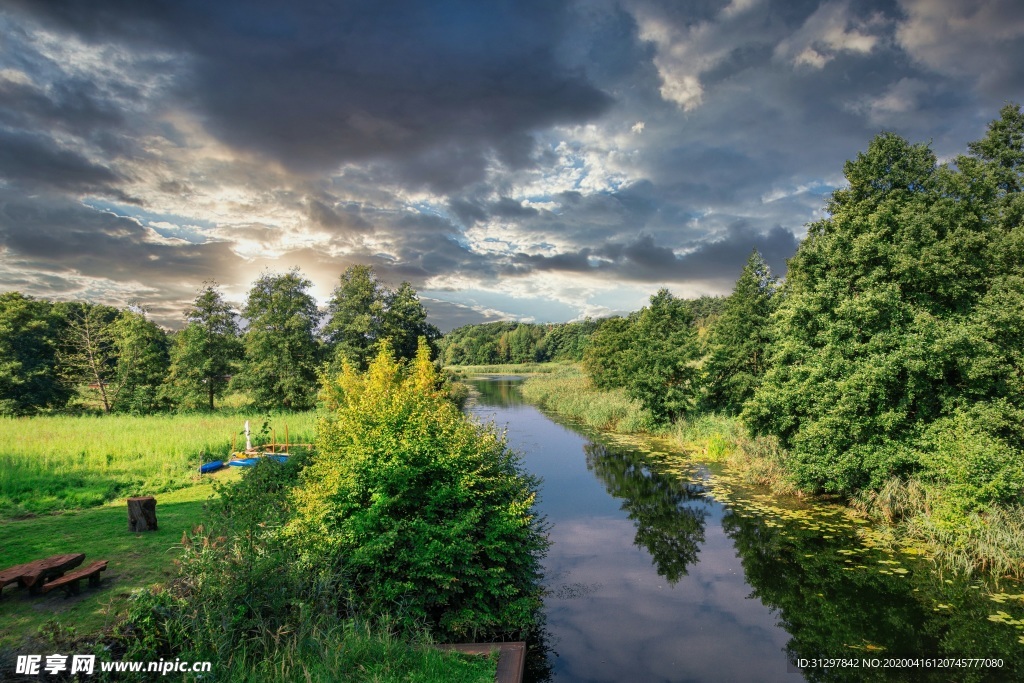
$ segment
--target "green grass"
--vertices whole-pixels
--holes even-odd
[[[538,374],[558,372],[572,366],[565,363],[555,362],[546,362],[542,363],[529,363],[511,364],[446,366],[446,369],[464,377],[468,376],[489,374],[508,375]]]
[[[637,401],[628,397],[623,389],[607,391],[594,388],[589,379],[577,367],[563,365],[558,373],[529,377],[522,386],[522,394],[527,401],[558,414],[581,422],[591,427],[626,433],[650,432],[653,425],[653,418]]]
[[[170,580],[176,573],[174,565],[182,535],[201,520],[206,502],[213,494],[212,477],[207,476],[202,484],[157,496],[158,531],[142,533],[128,532],[127,508],[124,502],[92,509],[3,522],[0,526],[0,546],[3,550],[0,569],[58,554],[81,552],[86,554],[85,564],[98,560],[109,560],[100,589],[84,587],[79,596],[65,600],[62,591],[56,590],[44,596],[36,597],[13,585],[4,588],[0,602],[0,647],[11,646],[35,634],[44,623],[55,616],[60,623],[73,627],[80,634],[93,633],[112,623],[113,618],[125,606],[131,590]],[[240,475],[235,467],[215,475],[218,480],[234,479]]]
[[[494,683],[498,661],[491,657],[473,656],[441,651],[428,644],[412,644],[396,637],[384,629],[372,629],[351,621],[326,627],[317,625],[301,627],[301,632],[258,650],[273,653],[269,659],[263,654],[249,658],[244,651],[238,653],[224,679],[233,683],[289,683],[296,681],[315,683],[333,683],[337,681],[358,683]]]
[[[49,416],[18,418],[0,418],[0,518],[92,507],[126,496],[166,492],[195,483],[201,462],[223,458],[229,454],[234,435],[240,448],[244,446],[244,436],[239,436],[245,420],[249,419],[253,433],[259,431],[267,416],[255,414],[200,414],[128,416]],[[314,438],[315,412],[272,415],[270,421],[279,442],[284,440],[284,425],[288,426],[290,442],[310,442]],[[255,442],[269,441],[269,433],[258,438]]]

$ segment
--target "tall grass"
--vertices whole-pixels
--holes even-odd
[[[522,384],[522,394],[529,402],[595,428],[627,433],[649,432],[653,429],[654,421],[650,413],[641,406],[640,402],[628,397],[623,389],[606,391],[594,388],[588,377],[575,367],[564,365],[559,372],[531,377]]]
[[[276,430],[278,441],[283,441],[284,425],[288,426],[290,442],[312,442],[315,432],[315,413],[265,414],[208,414],[136,416],[47,416],[23,418],[0,418],[0,516],[12,516],[94,506],[128,495],[149,494],[176,489],[192,482],[202,461],[219,459],[228,455],[234,434],[239,445],[244,445],[244,437],[239,435],[247,418],[256,437],[266,443],[270,433],[258,433],[266,420]]]
[[[354,683],[406,683],[410,681],[457,683],[494,683],[496,671],[496,658],[461,655],[436,649],[428,643],[410,643],[381,628],[375,629],[351,620],[340,623],[326,624],[321,620],[301,623],[294,632],[282,637],[276,634],[264,636],[267,641],[249,651],[245,646],[237,647],[223,679],[232,683],[290,683],[297,681],[332,683],[339,681]]]

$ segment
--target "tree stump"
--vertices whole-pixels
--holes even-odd
[[[150,495],[145,497],[136,497],[127,499],[128,510],[129,530],[133,532],[152,531],[157,531],[156,499]]]

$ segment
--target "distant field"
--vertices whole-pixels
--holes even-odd
[[[10,517],[97,506],[120,497],[173,490],[195,482],[200,463],[228,456],[234,435],[240,448],[244,446],[243,425],[248,418],[254,437],[254,444],[269,441],[269,433],[259,434],[267,415],[189,414],[185,415],[125,416],[54,416],[23,418],[0,418],[0,517]],[[290,442],[312,442],[315,434],[315,412],[270,415],[270,426],[276,430],[278,441],[283,441],[285,424],[288,428]]]
[[[571,364],[556,362],[539,363],[502,364],[484,365],[456,365],[446,366],[446,369],[465,376],[484,374],[528,374],[556,372],[573,366]]]

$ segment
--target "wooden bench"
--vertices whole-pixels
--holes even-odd
[[[75,553],[55,556],[23,564],[0,571],[0,590],[7,585],[17,582],[22,588],[28,588],[30,592],[34,593],[38,592],[38,588],[50,579],[59,577],[65,572],[81,564],[85,557],[84,553]]]
[[[97,561],[85,567],[66,574],[42,585],[39,591],[44,594],[59,587],[63,587],[68,595],[78,594],[79,590],[79,581],[84,578],[88,578],[90,586],[98,586],[100,582],[100,578],[99,574],[107,568],[108,561]]]

